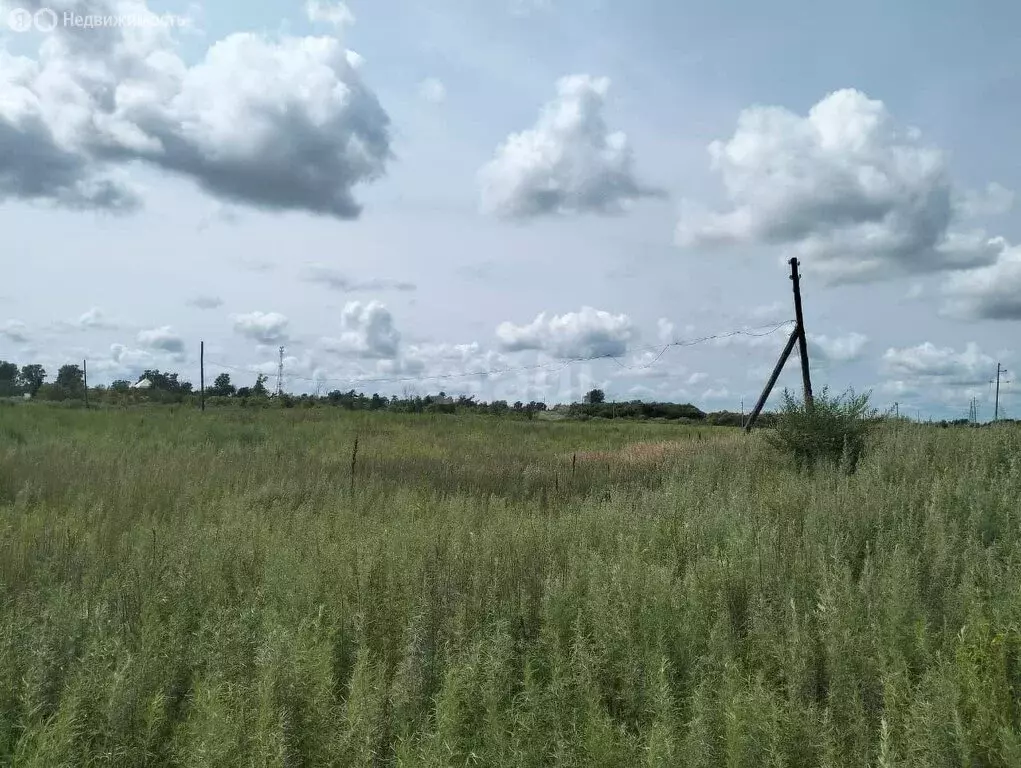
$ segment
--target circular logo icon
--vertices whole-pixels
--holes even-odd
[[[49,32],[54,30],[57,25],[57,14],[51,9],[47,8],[43,8],[35,12],[33,18],[35,26],[40,32]]]
[[[21,8],[14,8],[8,15],[7,21],[10,28],[15,31],[20,32],[28,31],[32,26],[33,20],[33,16],[28,10]]]

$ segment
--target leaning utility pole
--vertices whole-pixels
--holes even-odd
[[[994,422],[998,421],[999,405],[999,397],[1001,378],[1001,374],[1007,373],[1007,369],[1002,369],[1001,365],[998,361],[997,366],[995,398],[994,415]],[[1004,383],[1009,383],[1005,381]]]
[[[88,410],[88,393],[87,370],[87,360],[83,360],[82,370],[83,376],[84,402],[84,407]]]
[[[793,350],[795,344],[799,345],[804,392],[805,408],[813,408],[813,399],[807,343],[807,337],[805,331],[800,288],[799,261],[792,257],[789,261],[793,286],[796,320],[796,325],[761,395],[744,426],[746,432],[750,432],[769,396],[786,362]]]

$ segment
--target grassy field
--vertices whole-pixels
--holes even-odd
[[[755,435],[661,424],[581,423],[347,413],[331,410],[78,410],[32,404],[0,407],[0,764],[16,766],[170,765],[191,766],[1021,766],[1021,432],[1012,429],[950,430],[906,426],[882,432],[854,476],[826,470],[797,472]]]

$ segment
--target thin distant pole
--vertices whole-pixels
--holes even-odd
[[[994,412],[994,422],[998,421],[999,407],[999,399],[1001,378],[1001,374],[1007,373],[1007,369],[1002,369],[1001,365],[998,361],[997,365],[996,384],[996,388]]]
[[[87,360],[83,360],[83,368],[82,366],[83,373],[84,395],[84,403],[86,410],[89,407],[88,402],[88,393],[87,370]]]
[[[204,384],[204,341],[200,341],[200,408],[204,413],[205,407]]]
[[[283,396],[282,395],[284,359],[285,347],[280,345],[279,350],[279,358],[276,391],[277,397]]]

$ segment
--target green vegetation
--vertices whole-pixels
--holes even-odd
[[[790,455],[800,468],[810,468],[824,462],[840,466],[846,472],[853,473],[865,451],[869,430],[878,423],[877,413],[869,407],[869,393],[856,394],[851,390],[840,396],[831,396],[826,387],[814,397],[810,407],[788,390],[782,393],[783,405],[767,441],[775,448]]]
[[[407,394],[403,397],[335,390],[323,395],[281,393],[280,397],[270,396],[265,374],[256,375],[253,386],[235,386],[228,372],[217,374],[206,390],[207,406],[310,408],[329,406],[358,411],[387,411],[392,413],[469,414],[533,418],[549,409],[545,402],[478,401],[472,396],[449,397],[442,391],[435,395]],[[559,406],[557,418],[589,419],[672,420],[682,423],[702,423],[715,426],[742,426],[743,415],[724,412],[706,414],[692,404],[659,403],[638,401],[606,403],[603,390],[594,389],[584,395],[583,402]],[[191,382],[180,379],[177,373],[146,369],[135,382],[149,382],[146,388],[134,390],[132,382],[117,379],[110,384],[89,387],[89,403],[94,406],[126,406],[160,404],[198,405],[200,398]],[[20,373],[16,364],[0,360],[0,398],[28,394],[42,400],[85,404],[84,372],[76,365],[61,366],[54,384],[45,384],[46,372],[40,365],[24,366]],[[761,414],[759,425],[768,427],[774,414]]]
[[[410,415],[329,408],[257,409],[166,406],[86,410],[42,403],[0,405],[0,765],[20,766],[750,766],[1018,766],[1021,761],[1021,433],[1013,428],[943,430],[908,424],[878,427],[854,475],[828,465],[801,472],[757,434],[676,423],[505,419],[468,415]]]

